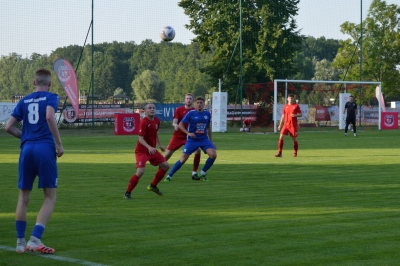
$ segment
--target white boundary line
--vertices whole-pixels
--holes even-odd
[[[85,261],[77,259],[68,258],[50,254],[41,254],[33,253],[40,257],[51,259],[55,260],[68,262],[75,263],[82,265],[93,266],[107,266],[103,264],[94,263],[94,262]],[[0,249],[16,252],[15,249],[15,248],[0,245]],[[30,252],[25,252],[28,253]]]

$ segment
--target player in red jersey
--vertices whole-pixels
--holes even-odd
[[[190,110],[196,109],[193,107],[194,95],[188,92],[185,96],[185,105],[177,108],[174,113],[174,118],[172,124],[174,128],[174,132],[172,137],[169,143],[166,151],[164,155],[165,159],[168,160],[176,150],[185,145],[187,139],[187,135],[179,129],[178,125],[184,117]],[[200,161],[200,148],[195,153],[193,165],[192,176],[192,180],[200,180],[197,174],[198,169]],[[171,181],[171,176],[167,176],[164,181],[167,182]],[[187,127],[187,125],[184,126]]]
[[[144,106],[145,116],[141,121],[139,127],[139,132],[138,141],[135,150],[137,172],[130,179],[124,198],[127,199],[131,199],[131,193],[138,183],[139,180],[144,173],[146,162],[149,161],[154,166],[160,166],[147,190],[152,191],[161,196],[162,194],[156,185],[162,180],[169,168],[169,164],[159,151],[156,148],[157,143],[163,153],[166,149],[161,145],[158,134],[158,130],[160,126],[160,120],[155,115],[156,110],[154,104],[149,103]]]
[[[250,132],[251,130],[251,126],[252,120],[251,118],[247,118],[243,120],[243,124],[242,129],[243,132]]]
[[[282,157],[282,151],[284,143],[284,136],[290,134],[293,140],[294,146],[294,157],[297,157],[298,145],[297,139],[298,133],[298,125],[297,118],[302,116],[301,110],[298,104],[294,103],[294,94],[289,94],[287,99],[288,103],[284,105],[282,114],[280,122],[277,130],[281,130],[279,139],[278,144],[278,154],[275,155],[275,157]],[[283,128],[282,126],[283,123]]]

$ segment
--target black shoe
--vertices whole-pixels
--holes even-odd
[[[159,195],[160,196],[162,196],[163,195],[159,189],[158,188],[158,187],[151,185],[150,184],[147,188],[148,190],[153,192]]]
[[[192,180],[194,180],[199,181],[200,179],[197,174],[198,173],[196,173],[192,175]]]
[[[124,194],[124,199],[132,199],[131,196],[131,194],[127,192]]]

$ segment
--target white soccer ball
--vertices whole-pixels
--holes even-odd
[[[243,128],[240,128],[240,132],[243,132]]]
[[[168,26],[166,26],[162,28],[160,34],[160,38],[164,41],[172,41],[174,39],[175,35],[175,31],[172,27]]]

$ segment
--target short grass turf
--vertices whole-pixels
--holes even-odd
[[[135,170],[134,149],[137,136],[114,136],[112,129],[61,129],[65,155],[58,160],[59,174],[58,194],[55,210],[43,236],[43,243],[54,248],[61,261],[30,253],[18,254],[10,249],[15,247],[15,208],[17,200],[17,169],[19,153],[19,141],[0,130],[0,178],[1,182],[0,205],[0,265],[97,265],[351,265],[396,265],[400,262],[399,243],[400,235],[399,174],[400,146],[399,131],[382,131],[359,128],[357,137],[343,135],[343,131],[335,130],[320,132],[300,131],[298,157],[294,159],[292,139],[286,137],[282,158],[275,158],[279,134],[249,134],[231,130],[225,133],[214,133],[213,138],[217,148],[218,158],[208,173],[209,182],[191,181],[192,158],[176,173],[171,182],[162,182],[158,185],[164,196],[160,197],[146,189],[156,171],[155,167],[147,165],[146,172],[132,193],[132,200],[122,199],[128,183]],[[37,213],[42,203],[42,191],[35,188],[32,193],[28,216],[27,238],[32,230]],[[165,148],[171,135],[170,130],[162,130],[159,135]],[[180,149],[169,161],[171,165],[179,159]],[[207,156],[201,155],[201,168]]]

